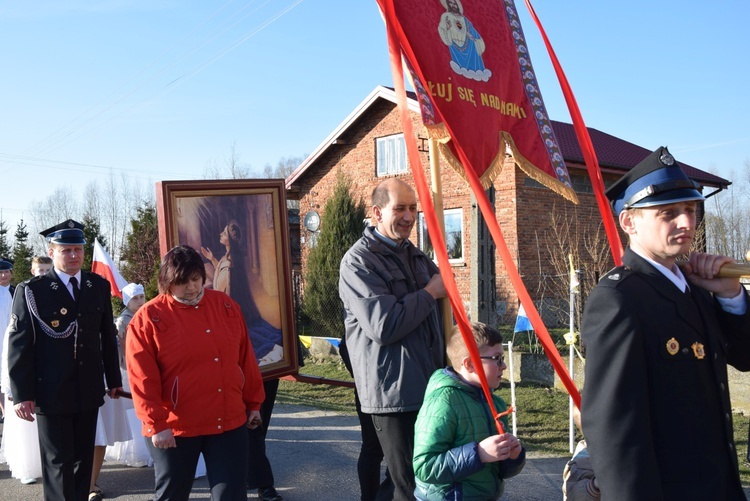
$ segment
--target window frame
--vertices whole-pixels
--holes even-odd
[[[464,233],[464,220],[462,207],[444,209],[443,215],[446,223],[446,245],[449,246],[455,242],[455,239],[451,240],[450,235],[456,233],[460,235],[460,257],[452,257],[449,250],[449,264],[461,264],[465,262]],[[418,248],[434,261],[436,261],[436,257],[431,243],[426,249],[426,242],[428,235],[424,214],[421,210],[418,214],[417,225]],[[459,232],[449,231],[449,218],[453,218],[458,215],[459,227]]]
[[[408,172],[409,167],[404,136],[403,132],[381,137],[375,139],[375,157],[376,177],[384,177],[392,175],[402,174]]]

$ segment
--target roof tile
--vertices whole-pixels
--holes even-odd
[[[611,135],[589,127],[588,129],[597,157],[600,167],[628,171],[649,155],[652,151]],[[584,159],[572,124],[552,120],[552,125],[562,153],[566,162],[584,164]],[[727,180],[691,166],[683,162],[677,160],[683,168],[686,174],[698,182],[724,186],[728,185]]]

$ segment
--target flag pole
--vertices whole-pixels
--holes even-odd
[[[574,279],[574,275],[575,271],[573,267],[572,254],[569,254],[570,267],[569,300],[569,328],[570,336],[573,336],[574,331],[574,308],[575,302]],[[574,450],[574,443],[575,433],[573,415],[575,405],[572,397],[569,397],[569,452],[572,454]],[[575,381],[574,370],[574,348],[573,343],[569,343],[569,373]]]
[[[438,221],[440,232],[445,236],[445,226],[442,193],[441,168],[440,165],[438,144],[437,140],[433,138],[428,138],[428,144],[433,205]],[[447,298],[440,299],[443,319],[445,343],[447,348],[453,326],[453,317],[450,303]]]

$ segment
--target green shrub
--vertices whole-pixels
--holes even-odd
[[[339,266],[344,254],[362,235],[367,210],[362,200],[355,202],[351,194],[351,181],[347,176],[339,174],[333,196],[325,204],[321,218],[321,225],[316,245],[310,252],[307,263],[303,303],[303,312],[311,321],[309,334],[318,336],[341,337],[344,331],[343,318],[343,307],[338,292]]]

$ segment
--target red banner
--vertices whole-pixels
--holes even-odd
[[[464,169],[471,168],[486,189],[507,162],[516,164],[529,176],[574,202],[578,200],[571,186],[569,176],[541,96],[515,7],[511,0],[414,0],[408,1],[378,0],[387,22],[393,28],[397,43],[411,73],[422,111],[423,120],[431,137],[439,139],[442,156],[460,174],[466,178]],[[461,165],[462,153],[469,165]]]

